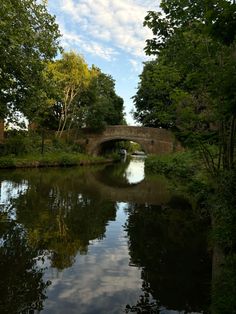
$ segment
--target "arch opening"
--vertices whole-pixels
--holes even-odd
[[[123,150],[125,150],[127,154],[131,155],[140,153],[144,155],[147,153],[147,152],[144,146],[139,142],[130,140],[131,139],[118,138],[120,139],[107,139],[101,142],[97,143],[93,153],[97,155],[107,155],[115,153],[119,153]]]

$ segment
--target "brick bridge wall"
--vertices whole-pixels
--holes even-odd
[[[84,145],[87,153],[93,155],[98,155],[101,148],[101,144],[108,141],[115,140],[124,140],[133,141],[139,143],[143,149],[147,154],[159,154],[170,153],[175,151],[179,151],[183,150],[180,144],[176,139],[173,133],[167,130],[163,129],[144,127],[128,126],[119,125],[115,126],[110,126],[106,128],[103,132],[99,133],[91,133],[85,129],[81,129],[80,136],[79,134],[76,141]]]
[[[72,131],[70,135],[75,141],[83,145],[87,153],[93,155],[98,155],[100,151],[102,143],[113,140],[124,140],[133,141],[139,143],[144,151],[148,154],[160,154],[169,153],[177,151],[182,151],[183,149],[180,144],[176,139],[173,133],[167,130],[163,129],[145,127],[117,125],[118,126],[108,126],[103,132],[99,133],[95,133],[88,129],[80,129],[76,132]],[[0,119],[0,142],[2,142],[4,138],[4,123]]]

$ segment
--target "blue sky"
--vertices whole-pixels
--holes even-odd
[[[133,104],[131,97],[135,95],[138,82],[138,77],[142,70],[142,64],[147,58],[143,51],[146,39],[152,37],[151,31],[147,28],[143,28],[142,24],[148,10],[158,10],[158,0],[48,0],[48,9],[51,14],[55,15],[62,34],[62,45],[66,51],[73,50],[83,55],[89,66],[93,64],[97,66],[105,73],[112,75],[116,82],[116,93],[124,99],[126,118],[129,125],[134,125],[135,123],[130,112],[133,108]]]

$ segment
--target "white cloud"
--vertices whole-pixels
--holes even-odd
[[[62,45],[66,48],[79,48],[80,51],[86,52],[92,54],[90,55],[95,55],[99,57],[108,61],[114,61],[115,57],[118,53],[112,48],[104,46],[97,42],[87,40],[87,39],[82,36],[75,34],[77,33],[68,32],[62,29],[61,30],[63,34],[63,38]]]
[[[136,59],[130,59],[129,61],[132,67],[133,71],[133,72],[137,73],[141,73],[143,68],[143,63],[140,61]]]
[[[84,36],[80,38],[80,45],[82,45],[86,52],[92,52],[111,60],[115,49],[119,49],[135,57],[143,58],[145,55],[143,51],[146,39],[152,36],[151,32],[148,28],[143,28],[143,21],[149,9],[156,9],[157,5],[156,6],[157,1],[125,0],[50,0],[57,3],[57,10],[60,10],[60,15],[66,14],[70,21],[63,33],[68,39],[69,31],[73,37],[78,32]],[[113,47],[110,51],[105,47],[109,45]],[[90,38],[91,42],[90,43],[86,42],[85,38]],[[83,45],[81,41],[85,41]]]
[[[142,70],[142,62],[147,60],[143,50],[145,46],[145,40],[152,37],[152,32],[148,29],[143,27],[144,18],[149,10],[157,10],[160,0],[48,0],[48,6],[50,13],[55,14],[63,36],[62,43],[66,50],[73,49],[84,55],[87,59],[88,55],[93,56],[96,64],[102,66],[103,62],[96,60],[96,57],[112,63],[109,71],[116,79],[119,95],[123,97],[125,101],[127,114],[127,120],[130,124],[134,124],[132,117],[129,113],[132,106],[131,96],[136,92],[137,76]],[[130,65],[131,66],[127,66],[127,59]],[[107,73],[107,64],[105,70]],[[126,81],[125,85],[123,80]]]

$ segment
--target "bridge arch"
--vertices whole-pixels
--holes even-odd
[[[92,133],[84,132],[84,139],[85,149],[88,154],[94,155],[98,155],[100,150],[100,146],[104,143],[109,141],[118,140],[124,140],[138,142],[147,154],[163,154],[183,150],[180,144],[176,139],[174,135],[171,131],[163,129],[146,127],[130,126],[118,125],[116,126],[108,126],[103,132],[99,133]]]
[[[137,138],[130,137],[126,137],[116,136],[118,137],[114,137],[103,139],[100,140],[102,141],[98,141],[93,147],[91,144],[91,148],[89,150],[89,154],[96,155],[98,155],[101,149],[103,144],[114,141],[132,141],[139,144],[142,148],[143,151],[147,154],[149,151],[147,145],[141,141],[136,139]]]

